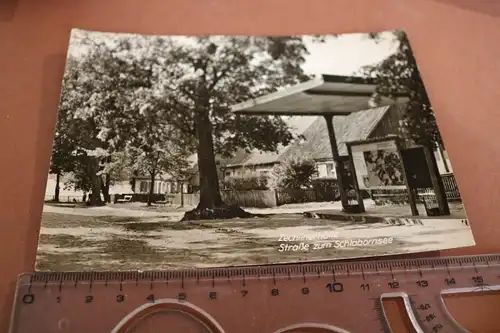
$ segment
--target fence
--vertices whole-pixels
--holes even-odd
[[[450,201],[461,200],[461,197],[456,180],[453,173],[449,173],[451,174],[447,174],[441,175],[447,199]]]
[[[313,189],[281,189],[276,191],[276,203],[278,206],[287,204],[304,203],[313,202],[317,201],[318,195],[317,191]]]
[[[251,207],[264,208],[275,207],[277,204],[277,197],[275,191],[271,190],[258,190],[244,191],[223,190],[221,193],[223,201],[229,204],[237,204],[243,207]]]
[[[376,205],[401,204],[406,204],[409,202],[408,197],[406,190],[377,190],[372,192],[372,198],[375,202]],[[452,173],[448,174],[441,175],[445,192],[446,197],[448,201],[461,201],[461,196],[454,175]],[[434,194],[433,189],[419,189],[417,197],[417,202],[421,202],[422,195],[428,195],[433,192]]]
[[[224,202],[230,204],[237,204],[243,207],[268,208],[288,204],[315,202],[335,201],[339,200],[339,196],[338,191],[333,193],[317,189],[287,189],[285,190],[248,190],[244,191],[226,190],[221,190],[221,195]],[[166,201],[169,205],[181,206],[181,193],[175,194],[157,195],[152,199],[153,203],[159,201]],[[183,194],[183,204],[186,206],[196,206],[199,202],[200,197],[198,192],[194,194]],[[133,196],[131,201],[147,202],[147,194],[130,194]],[[349,191],[349,199],[356,199],[354,191]],[[117,199],[122,199],[123,195],[116,195]]]
[[[70,195],[60,195],[59,197],[59,201],[57,202],[64,203],[83,202],[83,196],[79,195],[80,196]],[[45,195],[44,200],[46,202],[55,201],[55,195]]]
[[[256,207],[261,208],[276,207],[276,196],[275,191],[271,190],[238,191],[226,190],[222,190],[221,194],[223,201],[229,204],[237,204],[243,207]],[[168,194],[163,198],[153,198],[156,199],[163,199],[161,200],[153,200],[153,202],[158,201],[165,201],[169,204],[175,206],[180,206],[183,201],[184,206],[197,206],[200,199],[199,193],[183,194],[182,200],[180,192],[175,194]],[[138,196],[134,196],[131,201],[142,201],[147,200],[147,195],[144,195],[144,198]]]
[[[167,196],[167,200],[170,204],[178,206],[180,206],[182,202],[185,206],[197,206],[199,202],[200,198],[199,194],[195,193],[191,193],[187,194],[187,193],[182,194],[182,198],[180,193],[176,193],[178,194],[168,194]]]

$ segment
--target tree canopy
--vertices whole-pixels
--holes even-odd
[[[220,194],[215,155],[230,156],[239,149],[269,151],[276,151],[280,144],[287,145],[295,138],[283,118],[275,116],[257,116],[239,117],[231,112],[231,106],[236,104],[276,90],[283,87],[301,82],[311,78],[303,72],[301,65],[305,62],[307,50],[301,37],[227,37],[217,36],[177,39],[169,38],[163,56],[171,60],[166,69],[168,76],[163,85],[172,112],[169,118],[172,124],[186,137],[192,139],[196,147],[200,180],[200,204],[189,218],[205,218],[204,212],[208,211],[212,212],[215,208],[224,206]]]
[[[393,34],[397,47],[396,51],[391,55],[380,63],[364,67],[362,71],[363,74],[374,78],[377,84],[377,93],[383,96],[393,97],[397,94],[402,93],[408,94],[409,100],[407,111],[404,118],[404,122],[403,126],[410,138],[416,143],[428,146],[436,144],[443,144],[439,131],[434,113],[416,62],[408,37],[404,31],[394,31]],[[380,33],[369,34],[369,37],[377,41],[381,37]]]
[[[98,203],[103,186],[109,188],[110,181],[120,175],[145,174],[152,175],[176,165],[185,165],[185,157],[191,153],[197,153],[201,195],[199,211],[223,205],[219,190],[215,156],[229,157],[239,149],[249,150],[275,151],[279,145],[287,145],[295,138],[283,118],[273,116],[239,117],[230,111],[232,105],[308,79],[301,67],[308,53],[302,37],[166,37],[115,35],[109,38],[98,38],[83,32],[73,42],[83,51],[70,53],[65,72],[51,169],[73,173],[75,187],[94,194],[93,200]],[[175,167],[180,175],[185,167]]]

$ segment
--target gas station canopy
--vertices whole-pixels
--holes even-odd
[[[373,79],[357,77],[328,75],[322,75],[314,79],[278,91],[261,97],[237,104],[232,107],[232,111],[238,114],[257,115],[281,115],[285,116],[302,115],[347,115],[353,112],[368,109],[377,106],[389,105],[406,101],[407,97],[404,95],[395,96],[396,100],[379,96],[375,106],[371,103],[376,89],[376,84]]]

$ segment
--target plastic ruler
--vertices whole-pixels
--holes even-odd
[[[445,304],[447,297],[459,297],[466,294],[497,293],[500,288],[500,255],[445,257],[421,259],[363,261],[345,261],[330,263],[311,263],[255,267],[136,272],[68,272],[64,273],[40,272],[24,274],[19,277],[11,323],[10,333],[70,332],[75,333],[146,333],[173,332],[192,333],[196,332],[259,333],[297,332],[305,333],[334,332],[341,333],[394,332],[387,318],[384,303],[386,299],[399,299],[404,309],[402,315],[408,324],[408,332],[445,333],[466,332],[449,313]]]

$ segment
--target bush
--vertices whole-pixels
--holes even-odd
[[[340,195],[338,183],[337,179],[325,178],[320,178],[312,180],[314,190],[316,191],[317,201],[336,201],[340,200]],[[356,198],[356,194],[353,186],[346,186],[348,193],[349,198]],[[370,192],[363,190],[361,192],[363,200],[364,199],[370,198]]]
[[[263,176],[245,176],[243,177],[231,177],[227,178],[222,181],[222,187],[226,190],[242,191],[261,190],[268,190],[268,181],[267,177]]]
[[[336,201],[340,199],[340,195],[338,183],[336,179],[315,179],[311,182],[316,193],[318,200],[316,201]]]
[[[316,163],[312,160],[291,159],[282,164],[278,165],[273,172],[276,178],[276,184],[279,189],[309,189],[313,188],[313,179],[317,174]]]

